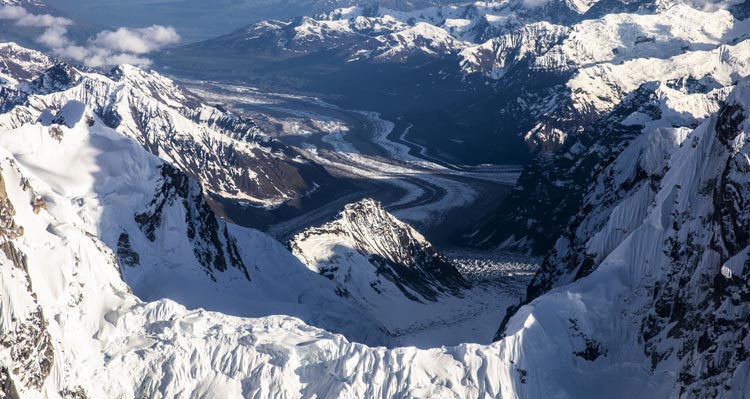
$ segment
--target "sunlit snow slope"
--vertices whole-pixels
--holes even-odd
[[[298,152],[266,136],[252,120],[229,113],[221,108],[210,105],[165,77],[125,65],[119,66],[104,74],[78,70],[35,51],[25,49],[11,43],[5,43],[0,46],[6,68],[0,71],[0,76],[14,86],[5,88],[6,94],[2,99],[5,112],[0,123],[5,128],[14,128],[36,120],[38,115],[48,109],[59,109],[72,99],[87,105],[107,126],[135,139],[150,152],[166,160],[180,170],[197,178],[208,192],[221,199],[257,206],[276,206],[286,201],[303,197],[328,184],[332,179],[321,167],[308,161]]]

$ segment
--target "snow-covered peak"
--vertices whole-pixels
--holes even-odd
[[[13,85],[31,80],[52,66],[54,62],[51,57],[37,51],[28,49],[11,42],[0,43],[0,82],[4,85]]]
[[[469,47],[461,51],[461,68],[468,73],[480,73],[493,79],[500,79],[514,66],[524,61],[534,60],[538,57],[545,54],[562,40],[568,36],[570,29],[566,27],[543,22],[523,26],[522,28],[501,36],[493,38],[481,44]]]
[[[312,270],[336,281],[342,294],[366,298],[384,298],[402,295],[413,301],[434,301],[443,295],[459,295],[461,288],[469,286],[451,263],[417,232],[413,228],[397,219],[385,210],[380,203],[369,198],[347,206],[335,220],[317,228],[311,228],[295,236],[290,243],[293,253]]]
[[[283,22],[269,21],[259,22],[233,35],[242,40],[256,41],[253,45],[266,52],[271,47],[298,53],[308,53],[333,48],[343,49],[347,61],[368,59],[402,61],[413,55],[445,56],[470,45],[482,43],[497,35],[510,33],[513,29],[521,27],[523,19],[518,17],[507,2],[496,3],[481,3],[432,7],[409,11],[398,11],[382,7],[346,7],[322,14]],[[530,18],[529,23],[540,21]]]
[[[729,12],[723,10],[708,12],[699,10],[683,4],[677,4],[658,13],[650,14],[609,14],[599,19],[587,20],[573,26],[569,35],[559,46],[552,49],[536,62],[541,67],[549,67],[556,64],[562,67],[573,68],[589,67],[604,62],[619,64],[635,58],[657,58],[664,59],[690,51],[709,50],[722,44],[729,43],[748,31],[746,23],[737,22]]]
[[[462,276],[454,265],[410,226],[402,222],[386,211],[380,203],[370,199],[366,199],[359,202],[347,205],[334,220],[318,228],[310,228],[292,238],[289,244],[293,254],[311,270],[331,280],[335,285],[335,293],[365,311],[380,324],[380,328],[394,338],[420,331],[442,319],[444,323],[450,324],[466,316],[459,316],[467,311],[464,302],[485,301],[477,291],[470,290],[471,284]]]
[[[747,350],[747,314],[750,304],[747,300],[748,222],[749,171],[747,133],[747,109],[750,92],[745,78],[719,109],[695,129],[668,128],[648,129],[638,133],[607,132],[587,149],[594,151],[605,144],[617,149],[612,160],[601,163],[576,216],[570,220],[570,230],[561,237],[529,291],[536,299],[510,322],[505,333],[529,337],[533,331],[551,327],[549,312],[561,306],[567,310],[556,315],[576,321],[568,327],[572,334],[583,338],[581,355],[590,363],[580,363],[579,375],[589,375],[623,361],[641,365],[645,378],[671,391],[689,392],[691,397],[741,397],[747,388],[748,357],[734,355]],[[612,314],[621,315],[618,323],[612,324]]]
[[[259,205],[277,205],[291,199],[301,197],[316,187],[325,185],[331,178],[322,168],[302,160],[298,152],[268,138],[253,121],[208,104],[166,77],[128,65],[117,66],[106,75],[91,71],[80,71],[66,64],[56,64],[32,51],[24,52],[14,45],[8,45],[7,49],[12,56],[0,58],[8,65],[19,65],[18,59],[33,61],[25,80],[8,81],[2,101],[10,112],[0,116],[0,125],[10,129],[35,121],[45,112],[54,113],[71,100],[76,100],[85,104],[107,125],[138,141],[151,152],[170,162],[177,168],[198,178],[210,193],[231,201],[244,201]],[[227,159],[232,159],[235,165],[227,165]],[[18,67],[26,72],[24,64]]]
[[[732,85],[738,76],[747,76],[750,71],[745,55],[750,51],[750,46],[746,40],[734,45],[723,45],[707,51],[693,51],[663,59],[640,58],[618,64],[602,64],[583,69],[567,84],[574,93],[573,98],[579,109],[592,108],[600,112],[609,110],[620,101],[623,95],[632,91],[647,81],[655,81],[667,82],[689,77],[696,79],[707,78],[716,83],[714,87]]]
[[[161,75],[157,72],[153,71],[148,72],[140,68],[127,64],[123,64],[114,67],[105,75],[125,87],[139,90],[146,93],[151,97],[173,108],[182,109],[198,108],[207,106],[200,99],[180,86],[172,80]]]
[[[682,111],[705,116],[711,109],[716,97],[708,91],[731,85],[739,77],[747,76],[748,72],[745,64],[746,38],[750,31],[750,21],[737,19],[726,10],[700,10],[685,4],[674,4],[669,7],[648,13],[618,13],[580,22],[572,27],[570,33],[556,45],[548,48],[531,59],[529,68],[543,74],[560,74],[566,83],[562,90],[552,90],[541,99],[532,99],[537,102],[525,110],[539,116],[533,127],[524,134],[524,138],[535,148],[541,148],[546,151],[559,149],[568,138],[614,109],[625,97],[646,82],[657,81],[667,86],[683,79],[707,82],[706,97],[702,100],[695,96],[685,103]]]
[[[456,39],[443,29],[424,22],[418,22],[413,26],[397,32],[377,37],[370,42],[366,42],[361,49],[356,51],[353,60],[365,58],[369,58],[380,61],[399,62],[405,62],[413,55],[437,57],[449,55],[466,46],[464,42]]]

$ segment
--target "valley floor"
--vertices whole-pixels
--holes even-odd
[[[327,222],[347,204],[369,197],[380,201],[393,215],[415,227],[432,243],[448,249],[463,234],[471,234],[473,226],[493,212],[518,178],[521,168],[513,165],[485,165],[473,166],[455,165],[433,157],[419,144],[409,140],[410,123],[404,120],[386,121],[378,113],[344,109],[310,96],[260,92],[254,88],[202,82],[184,82],[194,92],[209,100],[254,118],[265,131],[279,132],[276,138],[303,151],[313,161],[324,166],[332,175],[352,183],[350,190],[303,205],[300,213],[292,217],[281,217],[269,226],[259,226],[284,243],[301,230]],[[461,297],[445,296],[435,303],[417,303],[386,316],[388,327],[380,341],[389,347],[409,347],[430,348],[468,343],[490,344],[508,308],[521,300],[528,284],[539,264],[539,259],[499,253],[452,248],[448,256],[474,286]],[[248,220],[232,220],[240,224],[253,224],[252,216],[246,216]]]
[[[408,135],[410,126],[406,121],[398,120],[394,122],[382,119],[378,113],[343,109],[313,97],[273,93],[262,93],[252,88],[205,82],[184,82],[191,90],[210,100],[251,116],[267,131],[278,131],[280,140],[305,151],[310,158],[322,165],[333,175],[353,183],[355,188],[333,200],[329,198],[306,205],[298,215],[278,221],[266,229],[270,234],[284,241],[303,228],[327,221],[346,204],[367,197],[380,201],[397,217],[411,224],[435,244],[444,245],[454,242],[463,234],[471,234],[471,229],[495,210],[497,205],[515,183],[522,167],[511,165],[490,165],[468,166],[454,165],[429,156],[420,145],[409,140]],[[233,220],[241,224],[252,224],[252,221]]]

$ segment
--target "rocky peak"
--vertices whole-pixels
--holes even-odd
[[[67,90],[77,84],[81,78],[81,74],[74,68],[68,64],[64,63],[57,63],[42,74],[35,78],[30,84],[34,92],[43,93],[49,93],[57,91]]]
[[[153,154],[165,159],[182,171],[196,177],[213,197],[232,204],[277,205],[289,200],[296,200],[319,188],[333,183],[333,178],[320,166],[303,160],[301,153],[265,135],[252,119],[240,116],[209,104],[174,81],[158,74],[127,65],[116,66],[106,75],[91,71],[83,71],[63,63],[54,63],[52,59],[14,44],[0,45],[0,62],[5,64],[9,72],[5,73],[0,65],[0,78],[6,77],[4,84],[0,81],[0,111],[6,112],[0,118],[0,127],[11,129],[39,120],[52,122],[57,111],[74,100],[83,104],[106,125],[136,140]],[[19,75],[16,69],[25,73]]]
[[[405,296],[414,301],[435,301],[441,294],[460,295],[461,289],[469,286],[453,264],[413,228],[397,219],[385,210],[381,204],[371,199],[367,199],[346,206],[336,219],[318,228],[311,228],[295,236],[289,244],[294,254],[310,268],[339,283],[340,292],[348,292],[355,284],[369,285],[374,293],[381,294],[378,287],[386,283],[395,285]],[[362,272],[353,268],[367,268],[372,273],[367,281],[350,281],[348,276]],[[367,261],[359,264],[354,258]]]
[[[162,218],[169,207],[176,205],[181,206],[184,210],[188,238],[193,245],[193,252],[196,258],[211,278],[215,280],[215,273],[225,271],[230,267],[238,270],[250,281],[250,276],[240,255],[234,238],[230,235],[226,224],[216,217],[204,197],[201,187],[186,174],[167,164],[160,166],[161,176],[155,195],[145,211],[136,215],[135,219],[142,231],[151,242],[155,241],[157,232],[162,226]],[[136,265],[140,263],[133,260],[139,255],[129,250],[129,237],[121,235],[118,245],[118,254],[123,264]]]
[[[0,82],[5,81],[5,83],[15,84],[21,82],[26,82],[30,81],[43,72],[54,65],[54,61],[49,56],[37,51],[28,49],[11,42],[0,43]]]

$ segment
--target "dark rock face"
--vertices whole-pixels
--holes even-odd
[[[518,308],[553,289],[586,277],[597,268],[603,255],[588,253],[586,247],[593,231],[579,231],[584,223],[593,226],[601,226],[606,222],[612,208],[623,199],[644,188],[653,195],[659,188],[659,183],[666,169],[647,173],[638,163],[626,179],[619,179],[613,167],[616,160],[641,134],[642,125],[624,125],[620,122],[635,112],[647,115],[654,121],[662,118],[655,84],[647,83],[631,94],[606,117],[586,128],[583,133],[569,141],[561,153],[548,155],[526,168],[514,191],[503,203],[497,217],[484,229],[493,233],[485,243],[496,244],[507,240],[519,242],[515,248],[534,253],[547,255],[535,277],[527,288],[526,299],[506,314],[495,337],[496,341],[503,337],[506,324]]]
[[[656,283],[650,295],[654,298],[654,307],[641,324],[641,338],[654,367],[675,356],[683,365],[678,377],[681,394],[690,397],[720,397],[732,388],[727,382],[727,376],[750,358],[748,339],[750,332],[750,286],[746,283],[750,277],[750,258],[747,253],[750,246],[748,218],[750,214],[750,185],[747,181],[749,169],[746,151],[714,145],[711,155],[723,166],[715,176],[705,176],[699,199],[711,203],[711,211],[708,215],[673,214],[672,234],[664,244],[664,252],[672,264],[667,278]],[[715,136],[708,138],[724,144],[731,129],[726,129],[726,115],[735,115],[743,109],[739,106],[730,104],[724,107],[715,121]],[[730,272],[727,268],[727,264],[735,264]],[[680,192],[680,197],[691,194]]]
[[[15,384],[37,390],[41,389],[52,368],[54,360],[54,355],[51,337],[47,330],[47,325],[41,307],[36,304],[36,309],[23,320],[17,320],[10,331],[0,331],[0,345],[10,349],[11,364],[0,375],[1,392],[8,392],[12,395],[15,391]],[[17,225],[13,217],[16,212],[7,195],[4,179],[0,173],[0,250],[9,262],[7,266],[16,268],[26,277],[26,289],[36,303],[36,296],[33,291],[29,275],[26,255],[17,248],[13,240],[23,235],[23,228]],[[8,369],[19,378],[15,383],[9,378]]]
[[[120,264],[131,267],[135,267],[140,265],[140,255],[134,251],[131,245],[129,236],[126,232],[122,232],[118,239],[117,250],[117,256]]]
[[[246,267],[239,255],[234,239],[230,236],[226,225],[218,219],[204,198],[203,193],[199,185],[184,173],[165,163],[161,168],[161,180],[154,197],[147,210],[135,216],[135,220],[148,239],[152,241],[156,240],[157,230],[161,227],[163,214],[166,208],[175,204],[183,207],[186,213],[187,235],[193,245],[193,252],[197,259],[203,266],[209,276],[214,277],[214,273],[226,271],[228,267],[236,268],[242,271],[249,281],[250,277]],[[120,241],[123,245],[123,255],[130,261],[137,259],[136,254],[127,255],[127,249],[129,240],[121,236]]]
[[[714,202],[716,206],[716,218],[720,226],[721,237],[727,247],[727,251],[732,254],[737,253],[750,244],[750,182],[747,178],[750,173],[750,162],[745,154],[739,152],[727,160],[727,164],[715,192]]]
[[[596,360],[601,356],[607,356],[607,350],[603,348],[601,343],[592,338],[587,336],[581,331],[577,320],[571,319],[569,320],[571,332],[573,336],[579,338],[583,344],[581,349],[573,353],[576,356],[588,361],[592,362]]]
[[[57,63],[42,74],[31,81],[30,86],[35,93],[47,93],[66,90],[74,86],[79,82],[81,75],[70,65],[63,63]]]
[[[712,90],[722,87],[722,86],[716,79],[709,75],[707,75],[699,79],[691,75],[680,79],[671,80],[666,82],[667,87],[677,90],[684,91],[685,93],[692,94],[700,93],[704,94],[708,93]]]
[[[7,367],[3,366],[0,366],[0,396],[6,399],[21,399],[18,393],[12,378]]]
[[[5,113],[10,111],[15,107],[19,105],[25,104],[27,102],[28,94],[22,91],[16,89],[5,87],[0,87],[0,112]]]
[[[740,126],[739,126],[746,118],[741,106],[734,104],[736,105],[729,105],[723,108],[719,114],[716,123],[716,130],[718,137],[723,144],[729,145],[730,141],[734,140],[741,131]]]
[[[67,388],[61,391],[60,394],[63,398],[68,399],[89,399],[84,389],[80,387],[76,387],[74,388]]]
[[[750,15],[750,1],[745,1],[739,4],[735,4],[729,7],[729,11],[737,18],[741,20],[747,19]]]
[[[47,325],[39,307],[38,311],[22,322],[17,324],[15,331],[4,337],[0,342],[6,348],[10,347],[13,374],[22,376],[18,382],[30,389],[40,390],[51,371],[54,359],[54,355],[51,338],[46,329]]]
[[[495,246],[503,244],[510,249],[543,255],[550,251],[560,235],[576,230],[576,222],[571,220],[581,207],[587,190],[594,180],[626,147],[640,132],[642,126],[625,126],[620,123],[625,117],[637,111],[648,115],[655,120],[661,117],[654,91],[656,87],[652,84],[646,84],[629,96],[607,116],[585,127],[583,131],[572,136],[558,153],[550,153],[538,159],[525,168],[516,186],[509,196],[505,198],[494,218],[489,219],[476,236],[475,243],[482,246]]]

